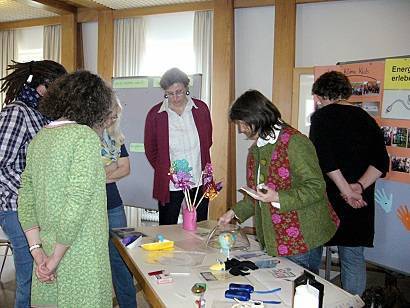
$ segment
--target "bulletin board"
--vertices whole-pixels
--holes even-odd
[[[366,260],[386,268],[410,275],[410,139],[410,58],[395,58],[393,59],[383,59],[376,61],[349,63],[331,66],[314,67],[315,80],[324,73],[333,70],[343,72],[349,79],[353,88],[353,93],[349,101],[368,112],[375,119],[382,129],[386,146],[390,160],[390,168],[386,178],[376,181],[375,198],[375,232],[374,247],[365,251]]]

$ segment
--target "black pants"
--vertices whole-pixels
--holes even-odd
[[[177,224],[179,213],[180,215],[181,204],[184,198],[184,194],[183,191],[170,191],[170,201],[164,205],[158,203],[159,213],[159,225],[168,225]],[[207,198],[203,198],[200,204],[197,208],[197,222],[207,220],[208,216],[208,207],[209,201]],[[191,188],[190,193],[191,200],[193,203],[196,191],[196,188]],[[197,203],[203,194],[202,189],[200,185],[196,201]]]

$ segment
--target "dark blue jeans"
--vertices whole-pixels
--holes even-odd
[[[16,211],[0,211],[0,225],[10,241],[12,246],[16,277],[16,289],[15,308],[30,308],[31,287],[33,264],[33,259],[29,251],[28,243],[19,221]]]
[[[133,308],[137,307],[136,296],[136,290],[134,284],[132,275],[119,253],[111,239],[109,241],[109,251],[113,285],[118,303],[120,308]],[[108,210],[109,228],[113,228],[126,227],[127,225],[125,213],[123,205]]]
[[[354,295],[357,294],[361,297],[366,287],[366,262],[364,256],[364,247],[360,246],[358,247],[354,247],[338,246],[338,252],[341,265],[341,281],[343,289]]]
[[[311,271],[316,274],[319,274],[319,270],[321,263],[322,256],[323,246],[319,246],[319,247],[312,249],[305,253],[287,257],[289,259],[299,265]]]

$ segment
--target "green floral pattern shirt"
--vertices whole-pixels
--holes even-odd
[[[19,191],[19,219],[24,230],[36,226],[40,226],[40,235],[44,250],[47,255],[51,254],[56,243],[68,245],[68,249],[57,269],[55,282],[48,284],[39,282],[33,270],[32,297],[31,305],[45,307],[112,307],[112,289],[108,250],[108,228],[105,183],[105,174],[101,160],[99,139],[95,132],[87,126],[75,124],[68,124],[51,128],[43,128],[29,145],[26,168],[22,176],[22,185]]]
[[[254,215],[257,235],[261,244],[270,255],[277,256],[295,255],[306,252],[325,243],[332,237],[336,230],[337,218],[326,197],[325,184],[314,147],[308,138],[290,127],[285,126],[281,131],[277,142],[259,147],[254,144],[249,150],[247,165],[247,178],[248,186],[255,189],[257,184],[262,183],[279,192],[280,209],[274,209],[270,203],[259,202],[246,195],[233,209],[237,217],[242,221]],[[258,169],[259,171],[259,183],[256,182]]]

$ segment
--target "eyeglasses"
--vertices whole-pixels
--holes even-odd
[[[175,91],[175,93],[169,92],[165,92],[164,97],[165,98],[169,98],[171,96],[180,97],[184,95],[184,90],[179,90]]]
[[[110,116],[109,119],[113,121],[117,120],[118,119],[118,115],[112,115],[114,116]]]

